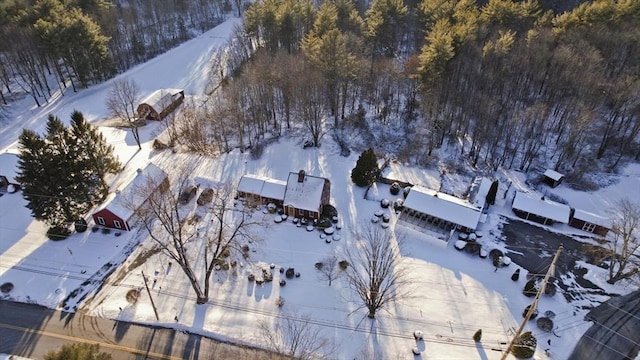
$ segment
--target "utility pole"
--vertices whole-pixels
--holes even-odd
[[[560,245],[543,280],[542,284],[540,288],[537,292],[535,297],[518,329],[517,329],[512,340],[500,360],[505,360],[518,339],[525,325],[529,320],[536,309],[540,296],[545,292],[546,286],[550,277],[554,271],[555,265],[564,246]]]
[[[157,310],[154,302],[149,288],[148,285],[146,276],[145,276],[143,271],[141,271],[143,278],[146,290],[150,299],[155,315],[157,321],[158,320],[159,322],[159,318]]]

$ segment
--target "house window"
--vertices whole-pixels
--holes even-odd
[[[120,229],[122,228],[121,223],[120,221],[116,220],[114,220],[113,223],[116,228]]]
[[[302,209],[298,209],[298,216],[304,216],[304,210]]]
[[[101,225],[105,225],[105,221],[103,217],[98,216],[97,219],[99,224]]]
[[[594,232],[596,226],[594,225],[596,224],[590,224],[592,223],[585,222],[582,228],[582,230],[589,232]]]

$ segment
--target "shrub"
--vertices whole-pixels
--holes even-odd
[[[537,345],[537,341],[530,331],[519,336],[516,343],[512,349],[512,353],[516,358],[523,359],[529,358],[533,356]]]
[[[107,235],[105,234],[110,234],[111,230],[111,229],[104,227],[106,228],[102,228],[101,231],[101,233]]]
[[[336,208],[333,206],[329,204],[325,205],[324,205],[321,218],[326,218],[331,219],[335,216],[338,216],[338,212]]]
[[[14,287],[13,283],[9,282],[4,282],[0,287],[0,292],[6,294],[12,291]]]
[[[531,305],[528,305],[524,310],[522,314],[522,317],[525,318],[527,314],[531,307]],[[532,320],[536,318],[538,314],[538,310],[536,308],[532,313],[530,319],[528,320]]]
[[[470,254],[479,256],[480,252],[481,246],[479,243],[475,242],[468,242],[464,249],[465,251],[466,252]]]
[[[555,283],[554,283],[550,281],[547,284],[546,288],[545,286],[545,295],[553,297],[556,294],[557,290]]]
[[[349,264],[350,263],[346,260],[341,260],[339,263],[339,268],[342,270],[346,270],[348,268]]]
[[[250,250],[249,246],[245,244],[244,246],[243,244],[241,248],[242,252],[246,253],[250,251]]]
[[[504,255],[504,254],[501,250],[497,249],[492,249],[489,253],[489,257],[494,261],[499,258],[503,257]]]
[[[480,342],[482,337],[482,330],[480,329],[478,329],[473,336],[473,340],[476,342]]]
[[[97,226],[93,226],[91,230],[94,234],[96,232],[99,230],[99,227]]]
[[[295,276],[295,269],[293,268],[288,268],[285,273],[286,278],[291,279]]]
[[[284,297],[280,296],[276,299],[276,305],[279,307],[283,307],[285,303]]]
[[[285,286],[286,284],[286,280],[282,279],[279,281],[279,285],[281,286]]]
[[[546,317],[540,317],[536,322],[538,328],[548,333],[552,332],[554,324],[552,320],[550,318]]]
[[[393,195],[398,195],[401,189],[400,185],[396,182],[395,182],[391,184],[390,189],[390,193]]]
[[[512,273],[511,280],[516,281],[520,280],[519,279],[520,274],[520,270],[518,267],[518,270],[517,268],[513,274]]]
[[[523,290],[523,294],[528,297],[532,297],[536,295],[537,291],[536,283],[535,279],[531,279],[526,283],[524,288]]]
[[[249,274],[248,276],[248,280],[251,282],[255,281],[255,275],[253,274]]]
[[[43,358],[45,360],[55,360],[78,359],[85,359],[108,360],[112,359],[112,355],[105,352],[101,352],[98,344],[79,343],[77,344],[64,344],[59,351],[51,351],[45,354]]]
[[[322,269],[324,265],[322,262],[316,262],[315,264],[315,268],[318,270],[322,270]]]
[[[85,232],[88,228],[88,225],[86,220],[82,218],[79,218],[79,219],[75,221],[74,226],[76,232],[81,233]]]
[[[50,240],[57,241],[66,239],[71,233],[71,231],[67,228],[63,226],[51,226],[47,231],[46,235]]]

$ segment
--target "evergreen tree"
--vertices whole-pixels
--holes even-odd
[[[108,189],[104,176],[108,173],[115,173],[120,170],[120,163],[112,156],[113,148],[107,145],[105,138],[84,120],[82,114],[76,111],[72,116],[71,127],[67,129],[59,118],[50,115],[46,127],[46,136],[43,138],[31,130],[24,130],[19,140],[21,150],[18,163],[19,171],[17,179],[22,185],[23,193],[34,218],[44,221],[55,227],[62,227],[79,218],[106,196]]]
[[[495,205],[495,201],[498,189],[499,184],[498,180],[495,180],[491,185],[491,186],[486,196],[486,202],[491,205]]]
[[[45,354],[44,360],[71,360],[69,359],[78,360],[108,360],[113,359],[111,355],[105,352],[101,352],[98,344],[79,343],[77,344],[64,344],[61,349],[57,351],[52,351]]]
[[[380,171],[377,162],[377,158],[372,148],[369,148],[362,153],[357,161],[355,166],[351,173],[351,178],[354,183],[358,186],[364,187],[371,185],[375,181],[378,176]]]

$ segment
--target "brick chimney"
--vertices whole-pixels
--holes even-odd
[[[298,182],[300,183],[304,182],[305,176],[305,172],[304,170],[300,170],[298,173]]]

